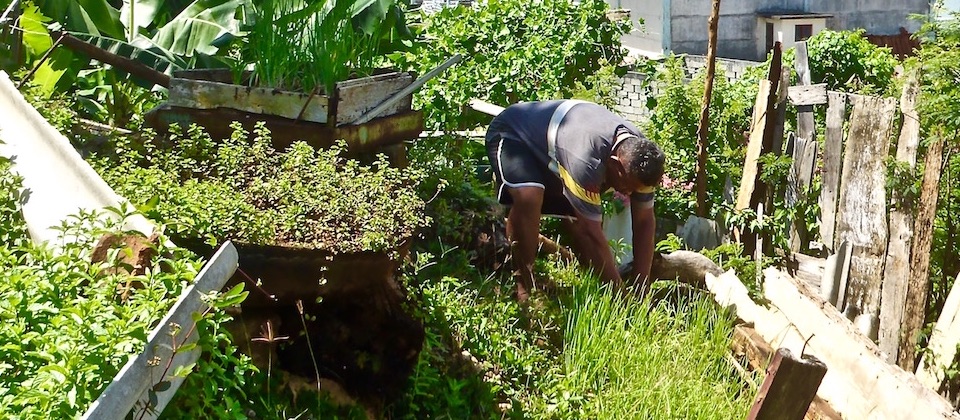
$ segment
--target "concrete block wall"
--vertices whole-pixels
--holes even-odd
[[[622,83],[618,95],[618,103],[614,110],[625,118],[635,123],[642,124],[648,120],[651,112],[646,105],[650,95],[657,95],[656,86],[649,87],[650,93],[642,86],[648,75],[630,70],[622,79]],[[732,82],[742,77],[746,70],[762,63],[750,61],[718,58],[716,62],[717,69],[722,69],[727,80]],[[707,59],[703,56],[685,56],[685,66],[688,79],[693,77],[705,68]]]

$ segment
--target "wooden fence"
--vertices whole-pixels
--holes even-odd
[[[909,273],[910,246],[913,233],[913,213],[903,195],[898,193],[888,198],[887,189],[891,145],[896,138],[896,160],[911,168],[915,167],[919,130],[914,103],[917,92],[916,83],[908,83],[900,100],[828,91],[824,85],[811,85],[807,67],[805,43],[798,43],[796,69],[801,85],[788,87],[784,96],[785,80],[762,82],[757,105],[775,118],[754,118],[754,133],[751,137],[737,208],[746,208],[751,203],[771,201],[757,197],[756,158],[761,152],[780,152],[777,141],[759,132],[776,132],[767,126],[784,124],[775,117],[783,114],[783,103],[769,106],[764,98],[774,98],[779,83],[781,97],[788,97],[786,103],[797,108],[797,134],[787,133],[785,152],[794,158],[785,193],[785,203],[792,207],[809,188],[818,167],[822,169],[821,209],[819,233],[823,247],[828,254],[835,254],[838,249],[849,249],[849,270],[837,278],[838,283],[824,285],[826,295],[864,334],[880,343],[880,348],[889,362],[896,363]],[[810,236],[797,221],[791,231],[790,245],[793,252],[809,249]],[[826,127],[815,127],[814,111],[826,105]],[[817,141],[818,132],[823,134],[824,146],[821,154]]]

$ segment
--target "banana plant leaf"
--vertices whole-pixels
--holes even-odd
[[[120,20],[127,32],[127,39],[131,41],[134,37],[130,34],[141,34],[141,28],[146,28],[155,27],[156,21],[166,2],[165,0],[123,0],[123,4],[120,10]]]
[[[61,24],[68,31],[88,33],[108,36],[116,38],[123,38],[124,30],[119,20],[120,15],[119,10],[110,5],[107,0],[33,0],[35,4],[43,15]]]
[[[213,45],[214,41],[226,35],[235,35],[240,33],[240,22],[237,16],[239,8],[250,4],[250,0],[196,0],[185,9],[178,16],[158,30],[157,34],[152,38],[154,45],[172,53],[189,57],[197,53],[212,55],[217,53],[218,48]]]

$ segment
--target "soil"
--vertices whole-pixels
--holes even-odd
[[[406,311],[406,295],[396,281],[399,259],[384,253],[333,254],[320,250],[238,244],[241,267],[226,287],[245,281],[250,292],[231,328],[236,338],[246,337],[247,343],[239,345],[263,368],[270,359],[281,369],[313,381],[318,376],[334,381],[365,406],[376,410],[401,394],[415,365],[424,340],[423,324]],[[273,340],[250,340],[273,334]],[[267,320],[272,333],[266,333]],[[250,282],[261,282],[258,288]],[[270,351],[276,357],[266,357]]]

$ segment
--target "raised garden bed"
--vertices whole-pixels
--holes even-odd
[[[413,77],[408,73],[383,70],[380,74],[338,82],[332,94],[288,91],[234,84],[232,74],[227,70],[195,70],[177,72],[171,80],[169,101],[146,115],[147,125],[164,132],[175,123],[184,128],[192,124],[202,125],[214,138],[224,138],[232,133],[231,122],[238,121],[249,131],[261,120],[273,134],[274,147],[282,150],[296,141],[303,141],[317,148],[327,148],[342,138],[352,153],[377,152],[386,151],[393,155],[398,154],[396,147],[406,141],[416,139],[424,128],[423,112],[411,110],[411,95],[407,94],[379,113],[373,120],[360,124],[352,123],[412,83]]]

